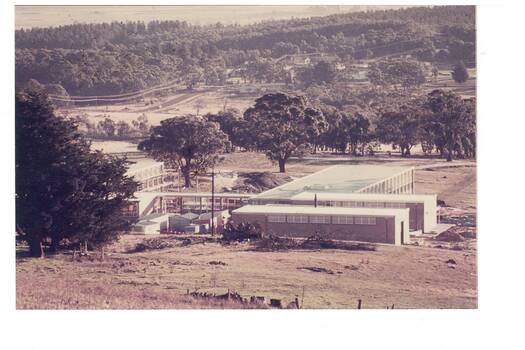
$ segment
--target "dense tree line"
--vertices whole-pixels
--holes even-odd
[[[463,99],[454,93],[441,90],[435,90],[426,95],[396,95],[397,103],[382,104],[380,100],[364,108],[337,108],[318,101],[309,101],[303,96],[292,95],[281,93],[267,94],[256,100],[254,105],[242,113],[232,109],[216,114],[207,114],[204,119],[218,124],[233,146],[246,149],[265,152],[269,159],[278,163],[280,172],[284,172],[286,163],[290,157],[303,155],[308,152],[314,152],[319,148],[344,153],[348,150],[354,156],[374,153],[374,146],[380,143],[392,145],[394,149],[399,149],[402,157],[409,157],[414,146],[419,144],[427,155],[434,152],[450,161],[455,157],[464,158],[476,157],[476,122],[475,99]],[[378,95],[380,99],[386,96]]]
[[[278,81],[285,82],[287,78],[272,61],[282,55],[317,52],[334,55],[344,60],[371,58],[411,51],[418,60],[454,64],[462,59],[467,65],[474,64],[475,46],[475,7],[461,6],[445,6],[382,11],[360,12],[322,17],[263,22],[245,26],[216,24],[204,26],[192,25],[182,21],[120,22],[97,24],[78,24],[48,28],[21,29],[15,32],[16,50],[16,80],[19,85],[26,84],[30,78],[45,84],[59,84],[71,95],[99,95],[129,92],[169,81],[178,81],[191,87],[197,83],[222,84],[232,70],[251,80],[269,82]]]

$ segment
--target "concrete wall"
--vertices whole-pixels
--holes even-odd
[[[296,223],[278,223],[268,222],[266,214],[245,214],[233,213],[232,219],[235,224],[242,222],[249,222],[253,223],[258,222],[262,229],[264,234],[272,234],[284,237],[308,237],[314,235],[319,235],[326,238],[342,240],[352,240],[365,242],[399,244],[396,239],[396,222],[394,217],[376,217],[376,225],[349,224],[345,225],[335,224],[320,224],[306,223],[302,224]]]
[[[434,229],[437,224],[437,195],[435,195],[425,201],[424,216],[424,232],[429,232],[433,229]]]
[[[424,203],[420,202],[410,202],[404,203],[405,207],[409,209],[409,225],[408,229],[414,231],[421,230],[424,232],[429,232],[436,224],[436,214],[437,216],[435,200],[432,205],[432,199]],[[259,200],[251,202],[254,204],[279,204],[302,205],[307,205],[314,206],[313,200],[290,200],[286,203],[281,203],[284,201],[272,200]],[[366,203],[373,202],[370,200],[362,201],[350,200],[357,203],[358,205],[352,207],[367,207]],[[394,201],[390,202],[386,200],[379,201],[379,203],[399,203],[399,201]],[[323,206],[322,201],[320,201],[318,206]],[[365,206],[361,205],[365,203]]]

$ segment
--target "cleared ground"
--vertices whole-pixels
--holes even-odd
[[[91,122],[97,123],[107,116],[115,121],[125,121],[130,123],[144,113],[147,117],[150,125],[158,125],[160,121],[171,117],[192,114],[196,114],[203,115],[207,113],[217,113],[225,108],[237,108],[242,112],[254,103],[255,97],[231,97],[227,94],[219,90],[205,91],[194,90],[196,91],[179,91],[169,96],[156,98],[145,98],[143,102],[106,105],[102,104],[98,106],[79,107],[67,109],[61,109],[71,115],[76,115],[83,114],[87,115]]]

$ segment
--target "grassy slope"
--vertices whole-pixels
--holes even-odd
[[[219,293],[234,290],[245,296],[255,295],[283,299],[286,305],[297,295],[301,299],[304,286],[304,308],[355,308],[358,299],[362,299],[365,308],[383,308],[394,303],[396,308],[476,308],[476,251],[459,251],[410,247],[405,248],[382,246],[375,252],[361,252],[332,250],[318,251],[252,252],[248,243],[229,246],[212,243],[183,246],[179,244],[163,250],[128,254],[123,252],[142,238],[127,236],[104,261],[73,262],[70,255],[59,255],[45,260],[33,259],[20,260],[17,265],[17,308],[118,308],[140,308],[237,307],[233,305],[200,304],[184,296],[187,289]],[[304,270],[300,267],[321,267],[332,270],[334,274]],[[455,269],[449,268],[445,262],[452,258],[458,263]],[[221,261],[227,265],[210,265],[209,261]]]

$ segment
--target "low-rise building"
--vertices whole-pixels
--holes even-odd
[[[397,194],[356,193],[317,193],[305,191],[290,198],[293,205],[300,205],[336,207],[375,208],[409,208],[409,230],[416,231],[429,232],[433,230],[437,224],[437,195]]]
[[[261,228],[264,235],[275,235],[283,237],[308,237],[317,235],[325,238],[402,245],[410,242],[410,236],[408,228],[409,218],[409,209],[379,208],[342,208],[284,205],[248,205],[232,211],[232,220],[234,224],[244,222],[257,223]]]

